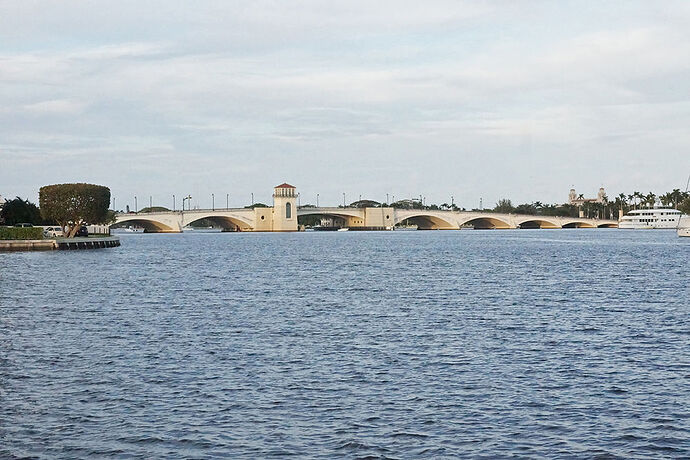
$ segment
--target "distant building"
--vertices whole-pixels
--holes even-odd
[[[603,203],[606,197],[605,188],[601,187],[598,192],[596,198],[586,198],[581,194],[577,194],[574,188],[570,189],[569,198],[568,202],[570,205],[581,206],[585,203]]]

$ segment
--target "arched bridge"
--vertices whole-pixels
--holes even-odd
[[[389,229],[404,222],[416,225],[420,229],[439,229],[446,230],[467,228],[484,229],[547,228],[614,228],[618,226],[618,222],[614,220],[493,213],[415,209],[375,208],[302,207],[297,210],[297,216],[314,215],[338,219],[342,226],[357,229]],[[224,229],[238,231],[277,231],[273,226],[274,208],[203,209],[184,211],[174,211],[143,213],[122,213],[117,215],[115,224],[145,227],[147,232],[181,232],[184,227],[202,219],[208,219]],[[293,229],[297,230],[296,218]]]

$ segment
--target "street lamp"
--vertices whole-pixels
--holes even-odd
[[[230,193],[226,194],[226,209],[229,209],[229,194]]]
[[[317,193],[316,196],[316,205],[318,209],[319,206],[319,193]]]
[[[212,211],[215,211],[215,200],[214,193],[212,193]]]
[[[390,194],[386,193],[386,204],[388,207],[389,203],[389,195]]]
[[[150,202],[149,211],[151,211],[152,205],[152,196],[150,196]]]
[[[252,191],[251,196],[251,203],[253,206],[254,202],[254,195]]]
[[[175,196],[174,194],[172,195],[173,201],[173,211],[175,211],[175,205],[176,207],[175,203],[176,199],[175,200]]]
[[[135,213],[139,212],[138,211],[137,198],[135,195],[134,199],[135,197]]]
[[[343,207],[346,207],[346,200],[345,196],[346,196],[344,192],[343,193]]]

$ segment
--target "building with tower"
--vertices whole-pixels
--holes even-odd
[[[253,231],[273,231],[277,232],[294,231],[298,231],[297,212],[297,195],[295,187],[286,183],[274,187],[273,200],[273,207],[258,207],[254,208],[254,218],[255,226]]]
[[[606,196],[605,190],[602,186],[598,192],[596,198],[586,198],[581,194],[577,194],[575,189],[571,187],[569,194],[569,198],[568,202],[570,205],[581,206],[585,203],[604,203]]]

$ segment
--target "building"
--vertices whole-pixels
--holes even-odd
[[[273,202],[273,207],[261,208],[255,208],[255,231],[298,231],[297,214],[297,196],[295,187],[286,183],[282,184],[274,187]]]
[[[586,198],[581,194],[577,194],[574,188],[570,189],[569,198],[568,202],[570,205],[581,206],[585,203],[604,203],[606,196],[605,190],[602,186],[598,192],[596,198]]]

